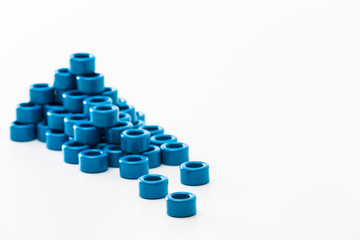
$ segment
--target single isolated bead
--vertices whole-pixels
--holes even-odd
[[[139,195],[141,198],[148,199],[158,199],[166,197],[168,194],[168,178],[165,176],[157,174],[149,174],[141,176],[138,180],[139,184]]]
[[[12,123],[10,127],[10,138],[12,141],[19,142],[25,142],[34,140],[36,137],[36,131],[35,124],[29,123],[23,123],[15,121],[15,122]]]
[[[90,149],[90,146],[88,145],[84,145],[76,142],[72,140],[66,142],[62,145],[62,149],[64,153],[64,162],[71,164],[78,164],[79,162],[78,157],[79,153],[85,150]]]
[[[102,74],[98,73],[88,73],[90,74],[85,74],[79,75],[76,77],[77,83],[77,87],[80,92],[91,95],[92,94],[96,94],[101,93],[104,89],[104,77]]]
[[[101,128],[107,128],[115,126],[118,122],[119,118],[119,110],[117,106],[113,105],[102,105],[98,106],[94,106],[89,109],[90,113],[90,122],[95,126]]]
[[[75,75],[86,74],[92,73],[95,72],[95,56],[89,53],[76,53],[70,56],[70,72]]]
[[[156,145],[160,147],[163,144],[169,142],[177,142],[177,138],[175,136],[167,134],[157,134],[152,136],[151,135],[151,139],[150,137],[151,144]]]
[[[40,105],[29,102],[27,103],[21,103],[17,106],[16,111],[16,120],[17,122],[28,123],[36,123],[42,120],[42,106]]]
[[[122,132],[121,135],[120,145],[122,150],[128,153],[140,153],[146,151],[150,148],[150,134],[148,131],[141,129],[129,129]]]
[[[172,217],[176,217],[180,218],[184,217],[188,217],[192,216],[196,214],[196,197],[194,194],[187,192],[175,192],[170,194],[166,197],[167,209],[167,214]]]
[[[119,161],[119,167],[120,175],[122,178],[129,179],[137,179],[141,176],[149,173],[149,167],[148,158],[144,156],[138,155],[126,155],[122,157],[121,157]]]
[[[30,89],[30,102],[42,105],[50,103],[54,101],[54,88],[48,84],[44,83],[36,83],[38,84],[33,84]]]
[[[207,184],[209,181],[209,166],[207,163],[199,161],[189,161],[191,162],[186,162],[180,165],[180,169],[181,183],[185,185],[191,186],[195,186]]]
[[[82,113],[84,109],[83,108],[83,104],[84,100],[89,96],[77,90],[71,90],[69,91],[65,91],[63,94],[63,108],[67,110],[74,113]]]
[[[161,157],[163,165],[176,166],[189,161],[189,148],[187,144],[178,142],[169,142],[161,145]]]
[[[100,173],[108,170],[108,165],[107,154],[104,152],[98,149],[88,149],[79,153],[78,158],[79,156],[79,161],[80,169],[82,172],[89,173]]]

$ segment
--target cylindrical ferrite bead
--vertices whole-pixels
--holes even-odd
[[[98,173],[103,172],[108,170],[108,165],[107,154],[104,152],[98,149],[89,149],[83,151],[79,153],[79,161],[80,169],[82,172],[89,173]]]
[[[90,116],[89,111],[90,107],[103,105],[107,105],[112,104],[112,100],[110,97],[106,96],[91,96],[93,97],[89,97],[85,99],[84,98],[83,105],[83,114],[87,116],[88,117]]]
[[[54,88],[45,83],[39,83],[37,84],[33,84],[30,89],[30,102],[42,105],[50,103],[54,101]]]
[[[76,53],[70,56],[70,72],[75,75],[87,74],[95,72],[95,56],[91,55],[93,54],[85,53]]]
[[[113,167],[115,168],[119,167],[119,160],[121,157],[126,155],[126,153],[122,151],[120,146],[118,145],[108,145],[104,147],[103,151],[107,153],[108,157],[108,163],[109,167]]]
[[[177,138],[175,136],[167,134],[156,134],[158,135],[153,135],[150,140],[151,142],[151,144],[156,145],[160,147],[163,144],[169,142],[177,142]]]
[[[90,113],[90,122],[95,126],[101,128],[107,128],[115,126],[117,124],[119,117],[119,110],[117,106],[113,105],[103,105],[99,106],[94,106],[89,109]]]
[[[63,93],[63,108],[67,110],[74,113],[82,113],[83,111],[83,102],[88,96],[85,94],[77,90],[71,90]]]
[[[148,158],[144,156],[138,155],[126,155],[122,157],[121,157],[119,161],[119,167],[120,175],[122,178],[129,179],[137,179],[141,176],[149,173],[149,171]]]
[[[138,180],[139,184],[139,195],[141,198],[148,199],[158,199],[166,197],[168,194],[168,178],[165,176],[157,174],[149,174],[141,176]]]
[[[54,82],[54,87],[55,89],[66,90],[76,89],[76,76],[70,73],[70,70],[67,68],[60,68],[55,71]]]
[[[102,74],[98,73],[92,73],[88,74],[85,74],[79,75],[76,77],[77,81],[77,87],[79,91],[85,94],[96,94],[101,93],[104,89],[104,77]]]
[[[62,145],[62,149],[64,153],[64,162],[71,164],[77,164],[79,163],[78,156],[80,152],[90,148],[90,146],[81,144],[74,141],[69,141],[67,142],[66,142]]]
[[[64,131],[67,136],[69,136],[73,137],[74,135],[74,130],[73,126],[77,123],[88,122],[88,119],[84,116],[86,115],[80,114],[68,114],[64,119]]]
[[[41,105],[36,104],[32,103],[21,103],[17,106],[16,111],[16,120],[17,122],[28,123],[36,123],[40,121],[42,117],[42,109]]]
[[[146,151],[150,148],[150,134],[148,131],[141,129],[130,129],[123,131],[121,134],[121,138],[120,142],[122,150],[128,153],[138,153]]]
[[[68,139],[68,138],[62,131],[54,130],[49,129],[49,130],[46,131],[46,145],[48,149],[57,151],[61,151],[62,147],[62,144],[69,140]]]
[[[192,161],[190,162],[186,162],[180,165],[180,169],[181,183],[185,185],[191,186],[195,186],[207,184],[209,181],[209,166],[207,163],[199,161]]]
[[[113,144],[120,145],[120,138],[121,132],[125,131],[123,130],[131,129],[133,126],[131,122],[127,121],[119,121],[116,125],[110,128],[106,129],[105,130],[105,140],[109,143]]]
[[[16,121],[12,123],[10,129],[10,138],[12,141],[19,142],[25,142],[33,140],[36,138],[36,131],[35,124],[26,123],[22,123]]]
[[[192,216],[196,214],[196,197],[194,194],[187,192],[175,192],[170,194],[166,197],[167,207],[167,214],[172,217],[188,217]]]
[[[187,144],[178,142],[168,142],[170,143],[165,143],[160,147],[161,149],[161,153],[162,163],[165,165],[176,166],[189,161],[189,148]]]
[[[161,165],[161,152],[159,147],[155,145],[150,145],[150,148],[146,151],[141,153],[141,155],[148,157],[149,161],[149,168],[155,168]]]
[[[74,140],[79,143],[86,145],[91,145],[91,146],[95,145],[101,141],[101,129],[97,128],[94,126],[89,122],[84,122],[80,123],[74,124]]]

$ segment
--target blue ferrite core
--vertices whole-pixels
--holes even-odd
[[[123,178],[128,179],[138,179],[140,176],[145,175],[149,173],[149,167],[148,158],[144,156],[138,155],[126,155],[122,157],[121,157],[119,161],[120,176]]]
[[[116,88],[106,87],[105,86],[103,93],[102,91],[101,95],[107,96],[111,98],[114,105],[118,105],[118,90]]]
[[[12,123],[10,127],[10,138],[12,141],[21,142],[25,142],[33,140],[36,138],[36,131],[35,124],[26,123],[22,123],[16,121]]]
[[[76,53],[70,56],[70,72],[75,75],[87,74],[95,72],[95,56],[91,55],[93,54],[85,53]]]
[[[138,153],[146,151],[150,148],[150,134],[148,131],[141,129],[130,129],[123,131],[121,134],[121,138],[120,143],[122,150],[128,153]]]
[[[105,140],[109,143],[119,145],[120,143],[120,138],[121,132],[125,131],[123,130],[131,129],[133,126],[131,122],[127,121],[119,121],[115,126],[111,128],[105,129]]]
[[[94,94],[101,93],[104,89],[104,77],[102,74],[98,73],[90,73],[88,74],[83,74],[76,77],[77,81],[77,87],[80,92],[87,94]]]
[[[107,153],[108,155],[108,163],[109,167],[119,168],[119,160],[121,157],[126,155],[126,153],[124,153],[119,145],[108,145],[104,147],[103,151]]]
[[[176,166],[189,161],[189,148],[187,144],[178,142],[169,142],[162,145],[161,146],[161,153],[162,163],[166,165],[172,166]]]
[[[79,162],[78,157],[79,153],[85,150],[90,149],[90,146],[81,144],[74,141],[67,141],[69,142],[65,142],[62,146],[62,149],[64,153],[64,162],[71,164],[78,164]]]
[[[192,216],[196,214],[196,197],[194,194],[187,192],[175,192],[170,194],[166,197],[167,207],[167,214],[172,217],[188,217]]]
[[[119,121],[126,121],[131,122],[131,116],[128,114],[123,112],[119,112]]]
[[[37,123],[37,139],[41,142],[46,142],[46,131],[49,129],[45,121],[44,121]]]
[[[83,105],[83,114],[84,114],[88,117],[90,116],[89,111],[90,107],[104,105],[110,105],[112,104],[112,100],[110,97],[106,96],[91,96],[93,97],[89,97],[85,99],[84,98]]]
[[[55,130],[53,130],[50,129],[46,131],[46,145],[48,149],[57,151],[61,151],[62,147],[62,143],[63,144],[68,141],[68,137],[61,131]]]
[[[131,122],[135,122],[137,120],[136,117],[135,108],[131,105],[122,105],[124,106],[119,106],[120,113],[121,112],[128,113],[131,117]]]
[[[191,186],[195,186],[207,184],[209,181],[209,166],[207,163],[199,161],[192,161],[190,162],[186,162],[180,165],[180,169],[181,183],[185,185]]]
[[[80,169],[82,172],[89,173],[98,173],[103,172],[108,170],[108,164],[107,153],[104,152],[98,149],[89,149],[83,151],[79,153],[79,161]]]
[[[86,145],[95,145],[101,141],[101,130],[92,125],[90,122],[81,122],[83,123],[78,123],[73,125],[74,131],[74,140],[79,143]]]
[[[101,128],[107,128],[115,126],[118,122],[119,118],[119,110],[117,106],[113,105],[102,105],[98,106],[94,106],[89,109],[90,113],[90,122],[95,126]]]
[[[149,131],[151,136],[153,136],[159,134],[164,134],[164,128],[160,126],[154,125],[146,125],[139,127],[139,129],[143,129]]]
[[[141,176],[138,180],[139,184],[139,195],[141,198],[148,199],[158,199],[166,197],[168,194],[168,178],[165,176],[157,174],[149,174]]]
[[[47,120],[47,112],[51,110],[66,110],[62,107],[64,106],[60,103],[52,102],[54,103],[51,103],[44,105],[43,109],[43,113],[45,120],[46,122]]]
[[[74,113],[82,113],[83,111],[83,102],[88,96],[85,94],[84,94],[77,90],[71,90],[63,93],[62,98],[63,96],[63,108],[67,110]]]
[[[136,110],[136,114],[137,120],[141,120],[141,121],[145,122],[145,114],[143,112],[137,111]]]
[[[151,136],[150,140],[151,144],[156,145],[160,147],[163,144],[169,142],[177,142],[177,138],[175,136],[167,134],[159,134]]]
[[[30,102],[42,105],[50,103],[54,101],[54,88],[45,83],[39,83],[37,84],[33,84],[30,89]]]
[[[47,112],[48,125],[49,129],[53,130],[64,131],[64,119],[69,113],[68,111],[64,110],[60,110],[54,109],[56,110],[51,110]]]
[[[146,151],[140,154],[148,157],[149,161],[149,168],[155,168],[161,165],[161,152],[159,147],[155,145],[150,145],[150,148]]]
[[[88,120],[85,115],[81,114],[68,114],[64,119],[64,131],[67,136],[69,136],[73,137],[74,135],[74,130],[73,126],[77,123],[87,122]]]
[[[127,100],[123,98],[118,98],[118,103],[117,103],[119,107],[122,106],[126,106],[127,104]]]
[[[42,118],[42,109],[41,105],[36,104],[32,103],[21,103],[17,106],[16,111],[16,120],[17,122],[28,123],[35,123],[39,122]]]
[[[70,70],[67,68],[61,68],[55,71],[54,81],[54,85],[53,85],[55,89],[66,90],[76,89],[77,85],[76,84],[76,76],[70,73]]]
[[[133,122],[133,128],[139,128],[145,125],[145,122],[141,120],[137,120]]]

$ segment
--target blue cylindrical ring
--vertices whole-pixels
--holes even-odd
[[[83,102],[88,96],[85,94],[84,94],[77,90],[71,90],[63,93],[63,105],[65,109],[71,112],[75,113],[79,113],[83,112]]]
[[[120,175],[122,178],[129,179],[137,179],[141,176],[149,173],[149,167],[148,158],[144,156],[138,155],[126,155],[122,157],[121,157],[119,161],[119,167]]]
[[[54,101],[54,88],[49,86],[49,84],[43,83],[39,83],[37,84],[33,84],[30,89],[30,102],[42,105],[50,103]]]
[[[78,123],[73,125],[74,131],[74,140],[79,143],[86,145],[95,145],[101,141],[101,130],[92,125],[90,122],[81,122],[83,123]]]
[[[141,129],[127,129],[121,133],[121,138],[120,143],[122,150],[128,153],[138,153],[146,151],[150,148],[150,134],[148,131]]]
[[[10,127],[10,138],[12,141],[19,142],[25,142],[33,140],[36,138],[36,131],[35,124],[26,123],[22,123],[16,121],[12,123]]]
[[[108,156],[108,161],[109,167],[118,168],[119,166],[119,160],[121,157],[126,155],[126,153],[122,151],[120,145],[108,145],[102,150],[105,152],[107,152]]]
[[[107,87],[106,86],[101,94],[102,95],[107,96],[111,98],[114,105],[118,105],[118,90],[115,88]]]
[[[64,153],[64,162],[71,164],[78,164],[79,162],[78,156],[80,152],[90,148],[90,146],[88,145],[84,145],[71,140],[67,142],[66,142],[62,145],[62,149]]]
[[[165,176],[157,174],[149,174],[141,176],[138,180],[139,184],[139,195],[141,198],[148,199],[158,199],[166,197],[168,194],[168,178]]]
[[[196,214],[196,197],[194,194],[187,192],[175,192],[170,194],[166,197],[167,207],[167,214],[172,217],[188,217],[192,216]]]
[[[66,110],[60,110],[56,109],[54,110],[49,110],[47,113],[48,125],[49,129],[53,130],[64,131],[64,118],[70,113]]]
[[[161,145],[161,155],[162,163],[165,165],[176,166],[189,161],[189,148],[187,144],[178,142],[169,142]]]
[[[128,105],[127,104],[127,100],[123,98],[118,98],[118,105],[119,107],[124,106]]]
[[[41,105],[35,104],[30,102],[28,103],[21,103],[17,106],[16,111],[16,120],[17,122],[28,123],[36,123],[40,121],[42,117],[42,109]]]
[[[122,105],[124,106],[119,106],[120,113],[121,112],[128,113],[131,117],[131,122],[135,122],[136,120],[136,115],[134,106],[130,105]]]
[[[48,149],[57,151],[61,151],[62,149],[62,144],[63,144],[68,141],[68,137],[61,131],[55,130],[53,130],[50,129],[46,131],[46,145]]]
[[[120,112],[119,113],[119,121],[126,121],[131,122],[131,117],[128,113]]]
[[[137,120],[133,122],[133,128],[139,128],[145,125],[145,122],[141,120]]]
[[[175,136],[167,134],[158,134],[151,136],[150,140],[151,144],[156,145],[160,147],[163,144],[169,142],[177,142],[177,138]]]
[[[54,88],[57,89],[65,90],[76,89],[76,76],[70,73],[70,70],[67,68],[60,68],[55,71],[54,80]]]
[[[192,161],[190,162],[186,162],[180,165],[180,169],[181,183],[185,185],[192,186],[197,186],[207,184],[209,181],[209,166],[207,163],[199,161]]]
[[[41,142],[46,142],[46,131],[49,129],[46,122],[44,121],[42,121],[37,124],[37,139]]]
[[[145,125],[138,128],[143,129],[144,129],[150,132],[150,135],[153,136],[159,134],[164,134],[164,128],[160,126],[156,125]]]
[[[47,104],[43,106],[43,113],[45,120],[46,122],[47,120],[47,112],[51,110],[66,110],[62,107],[64,106],[60,103],[53,102],[48,104]]]
[[[111,128],[105,129],[105,140],[109,143],[113,144],[120,145],[120,138],[121,132],[125,131],[123,130],[131,129],[133,126],[131,122],[127,121],[119,121],[115,126]]]
[[[113,105],[102,105],[98,106],[94,106],[89,109],[90,115],[90,122],[95,126],[101,128],[107,128],[112,127],[116,125],[119,119],[119,110],[117,106]]]
[[[145,114],[143,112],[137,111],[136,112],[136,116],[137,120],[143,120],[141,121],[145,122]]]
[[[68,114],[64,119],[64,131],[67,136],[69,136],[73,137],[74,135],[74,129],[73,127],[76,123],[87,122],[88,120],[85,115],[81,114]]]
[[[79,161],[80,169],[82,172],[89,173],[100,173],[108,170],[108,165],[107,154],[104,152],[98,149],[88,149],[79,153]]]
[[[70,72],[75,75],[86,74],[95,72],[95,56],[91,55],[93,54],[85,53],[76,53],[70,56]]]
[[[112,100],[110,97],[106,96],[91,96],[93,97],[89,97],[85,99],[84,98],[83,105],[83,114],[84,114],[88,117],[90,116],[89,111],[90,107],[102,105],[107,105],[112,104]]]
[[[87,94],[96,94],[101,93],[104,89],[104,77],[102,74],[98,73],[90,73],[88,74],[83,74],[76,77],[77,83],[77,87],[80,92]]]
[[[161,152],[159,147],[155,145],[150,145],[150,148],[146,151],[141,153],[141,155],[148,157],[149,161],[149,168],[155,168],[161,165]]]

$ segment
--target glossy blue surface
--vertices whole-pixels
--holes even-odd
[[[46,104],[51,103],[54,101],[54,88],[48,84],[44,83],[39,83],[37,84],[33,84],[30,89],[30,102],[42,105]]]
[[[88,145],[84,145],[71,140],[66,142],[62,145],[62,148],[64,156],[64,162],[71,164],[77,164],[79,163],[79,159],[78,156],[80,152],[90,148],[90,146]]]
[[[71,90],[69,91],[65,91],[62,96],[63,96],[63,105],[64,109],[74,113],[82,113],[84,109],[83,108],[83,101],[89,96],[85,94],[84,94],[77,90]]]
[[[117,106],[113,105],[103,105],[99,106],[94,106],[89,109],[90,115],[90,122],[95,126],[101,128],[109,128],[114,126],[118,123],[119,117],[119,110]]]
[[[77,123],[87,122],[88,120],[85,115],[81,114],[67,114],[64,119],[64,131],[67,136],[69,136],[73,137],[74,135],[74,130],[73,126]]]
[[[65,110],[60,110],[57,109],[53,110],[49,110],[47,113],[47,121],[49,129],[53,130],[64,131],[64,119],[69,113],[69,112]]]
[[[108,143],[104,142],[103,143],[103,138],[102,141],[100,143],[96,144],[95,148],[101,150],[103,150],[106,146],[110,145]]]
[[[69,90],[54,89],[56,90],[54,90],[55,98],[55,102],[59,103],[63,103],[63,93]]]
[[[179,217],[179,218],[192,216],[196,214],[196,197],[194,194],[187,192],[175,192],[166,196],[167,210],[167,214],[172,217]]]
[[[143,112],[137,111],[136,112],[136,116],[137,120],[141,120],[141,121],[145,122],[145,114]]]
[[[161,152],[159,147],[155,145],[150,145],[150,148],[146,151],[141,153],[141,155],[148,157],[149,161],[149,168],[155,168],[161,165]]]
[[[176,166],[189,161],[189,148],[187,144],[178,142],[169,142],[161,145],[161,155],[162,163],[165,165]]]
[[[145,125],[138,128],[143,129],[144,129],[150,132],[150,135],[153,136],[159,134],[164,134],[164,128],[160,126],[156,125]]]
[[[85,99],[84,98],[83,105],[83,114],[85,114],[85,116],[90,117],[89,111],[90,107],[103,105],[107,105],[112,104],[112,100],[110,97],[106,96],[91,96],[93,97],[89,97]]]
[[[48,149],[57,151],[61,151],[62,149],[62,144],[63,144],[68,141],[68,137],[61,131],[53,130],[50,129],[46,131],[46,145]]]
[[[149,173],[149,165],[148,158],[144,156],[140,155],[126,155],[122,157],[121,157],[119,161],[120,176],[123,178],[128,179],[138,179],[140,176],[145,175]]]
[[[16,111],[16,120],[17,122],[28,123],[36,123],[42,120],[42,106],[37,104],[31,103],[21,103],[17,106]]]
[[[44,121],[42,121],[37,124],[37,139],[41,142],[46,142],[46,131],[49,129],[46,122]]]
[[[133,126],[131,122],[127,121],[119,121],[115,126],[111,128],[105,129],[105,139],[108,143],[120,145],[120,140],[121,132],[125,131],[123,130],[131,129]]]
[[[207,184],[209,181],[209,166],[207,163],[199,161],[189,161],[191,162],[186,162],[180,165],[180,169],[181,183],[185,185],[191,186],[195,186]]]
[[[149,174],[141,176],[138,180],[139,184],[139,195],[141,198],[148,199],[158,199],[166,197],[168,194],[168,178],[165,176],[157,174]]]
[[[87,94],[96,94],[101,93],[104,89],[104,77],[102,74],[98,73],[88,73],[90,74],[85,74],[79,75],[76,77],[77,83],[77,89],[81,92]]]
[[[120,145],[122,150],[128,153],[140,153],[146,151],[150,148],[150,134],[148,131],[141,129],[129,129],[122,132],[121,135]]]
[[[43,115],[46,121],[47,121],[47,112],[51,110],[65,110],[62,104],[60,103],[53,102],[48,104],[47,104],[43,106]]]
[[[109,87],[105,87],[102,93],[100,94],[106,96],[107,96],[111,98],[114,105],[118,105],[118,90],[115,88]]]
[[[137,120],[133,122],[133,128],[139,128],[145,125],[145,122],[141,120]]]
[[[79,143],[86,145],[90,145],[92,146],[97,144],[102,141],[101,140],[101,130],[92,125],[90,122],[82,122],[84,123],[80,123],[74,124],[74,140]]]
[[[10,138],[12,141],[21,142],[25,142],[33,140],[36,138],[36,131],[35,124],[26,123],[16,122],[16,121],[12,123],[10,127]]]
[[[85,53],[76,53],[70,56],[70,72],[75,75],[86,74],[95,72],[95,56],[91,55],[93,54]]]
[[[119,167],[119,160],[121,157],[126,155],[126,153],[122,151],[120,145],[108,145],[104,147],[103,151],[108,153],[108,163],[109,167],[113,167],[115,168]]]
[[[150,140],[151,144],[156,145],[160,147],[163,144],[169,142],[177,142],[177,138],[175,136],[167,134],[158,134],[151,136]]]
[[[107,154],[104,152],[98,149],[89,149],[83,151],[79,153],[79,161],[80,169],[82,172],[89,173],[100,173],[108,170],[108,165]]]
[[[118,106],[126,106],[127,104],[127,100],[123,98],[118,98],[118,104],[117,102]]]
[[[131,122],[131,116],[128,114],[123,112],[119,112],[119,121],[126,121]]]
[[[77,85],[76,84],[76,75],[70,73],[70,70],[67,68],[60,68],[55,71],[54,80],[54,85],[53,85],[55,89],[66,90],[76,89]]]
[[[119,106],[120,113],[121,112],[128,113],[131,117],[131,122],[135,122],[137,120],[136,117],[135,108],[131,105],[122,105],[124,106]]]

